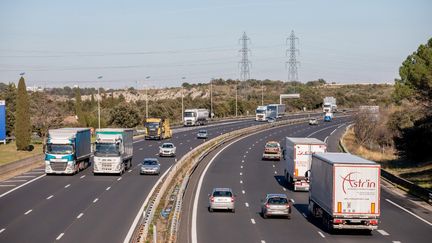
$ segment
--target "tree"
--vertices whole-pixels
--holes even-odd
[[[75,88],[75,115],[76,115],[78,119],[78,123],[83,126],[86,126],[86,121],[85,116],[82,110],[82,102],[81,98],[80,89],[79,88]]]
[[[33,126],[33,130],[38,132],[39,135],[44,138],[46,137],[48,129],[55,128],[59,127],[62,123],[62,115],[61,110],[53,100],[49,99],[45,93],[36,92],[31,95],[31,115],[32,113],[31,119]]]
[[[121,103],[113,108],[110,113],[110,118],[109,123],[113,125],[113,126],[125,128],[131,128],[135,127],[139,124],[141,120],[139,111],[133,106],[129,104],[125,103]]]
[[[15,116],[16,120],[15,125],[15,133],[17,150],[28,150],[30,145],[31,137],[31,128],[29,106],[29,99],[28,94],[26,90],[26,86],[25,81],[23,77],[21,77],[18,84],[18,88],[16,104],[16,109]]]

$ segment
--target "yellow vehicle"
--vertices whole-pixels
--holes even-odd
[[[145,132],[145,139],[158,139],[160,140],[173,137],[172,136],[172,131],[169,124],[169,120],[168,119],[160,118],[146,118],[144,122]]]

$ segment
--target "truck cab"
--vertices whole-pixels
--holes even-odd
[[[146,118],[144,123],[145,131],[145,139],[156,139],[160,140],[172,137],[172,131],[169,124],[169,120],[168,119],[160,118]]]

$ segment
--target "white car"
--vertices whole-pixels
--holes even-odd
[[[214,188],[211,194],[209,194],[209,205],[208,209],[211,213],[212,212],[216,209],[221,210],[228,210],[232,212],[233,214],[235,211],[235,196],[230,188]]]
[[[309,119],[309,125],[318,125],[318,120],[316,118],[313,118]]]
[[[175,157],[176,155],[176,148],[173,143],[163,143],[159,148],[159,156],[168,156]]]

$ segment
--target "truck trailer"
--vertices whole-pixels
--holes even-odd
[[[284,158],[285,162],[284,171],[285,178],[291,188],[295,191],[309,191],[309,179],[307,175],[310,171],[312,158],[312,154],[320,152],[326,152],[326,143],[322,141],[315,138],[306,138],[290,137],[286,137],[285,139]]]
[[[285,115],[285,111],[286,107],[285,104],[269,104],[267,107],[267,108],[270,112],[270,113],[269,117],[278,118],[279,118]]]
[[[378,228],[378,224],[380,216],[380,165],[374,162],[346,153],[317,153],[312,155],[312,162],[310,178],[309,205],[308,207],[309,215],[314,219],[321,219],[324,226],[330,232],[336,229],[355,229],[371,231]]]
[[[186,109],[184,112],[184,122],[183,120],[184,126],[188,126],[205,125],[207,124],[209,116],[209,111],[206,109]]]
[[[126,170],[132,167],[133,149],[133,129],[113,128],[105,128],[103,129],[96,129],[96,137],[94,154],[94,158],[93,173],[96,174],[102,173],[117,174],[121,175]]]
[[[46,174],[75,174],[86,168],[90,165],[91,149],[91,132],[89,128],[61,128],[59,129],[50,129],[48,132],[48,137],[45,146],[45,170]]]
[[[146,141],[148,139],[156,139],[161,140],[165,139],[173,137],[172,136],[172,131],[170,127],[169,121],[168,119],[160,118],[146,118],[144,122],[145,137]]]

